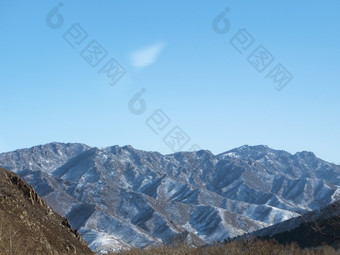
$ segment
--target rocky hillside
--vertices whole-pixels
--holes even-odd
[[[76,231],[72,229],[67,220],[56,213],[47,205],[33,189],[33,188],[24,181],[16,174],[7,170],[0,168],[0,254],[14,254],[18,255],[25,254],[40,254],[44,255],[49,254],[93,254],[85,242]]]
[[[250,236],[265,239],[274,239],[284,244],[293,242],[299,244],[300,247],[305,248],[317,247],[325,244],[333,247],[340,252],[340,201],[337,201],[323,208],[307,213],[303,215],[274,225],[254,232],[246,236],[246,237]]]
[[[274,150],[265,146],[244,146],[216,155],[204,150],[193,152],[180,152],[169,155],[163,155],[157,152],[148,152],[134,149],[130,146],[118,147],[94,148],[81,144],[70,144],[52,143],[26,149],[0,154],[0,165],[17,173],[33,186],[36,190],[55,211],[68,218],[71,224],[89,244],[90,248],[95,251],[116,250],[125,247],[140,247],[162,243],[169,243],[173,240],[184,239],[198,245],[222,240],[272,225],[321,207],[339,199],[340,175],[340,166],[328,163],[318,158],[312,152],[301,152],[293,155],[284,151]]]

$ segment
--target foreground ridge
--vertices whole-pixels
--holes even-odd
[[[85,242],[76,231],[72,229],[66,218],[60,216],[51,209],[29,185],[16,174],[0,167],[0,254],[71,254],[93,254]]]

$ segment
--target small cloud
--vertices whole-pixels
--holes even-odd
[[[131,60],[131,64],[136,67],[145,67],[154,63],[161,52],[164,49],[165,45],[164,43],[159,43],[155,44],[139,50],[131,54],[130,58]]]

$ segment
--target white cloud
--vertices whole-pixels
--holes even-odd
[[[164,49],[165,45],[164,43],[158,43],[139,50],[131,54],[130,58],[131,62],[132,65],[136,67],[145,67],[154,63],[157,59],[162,50]]]

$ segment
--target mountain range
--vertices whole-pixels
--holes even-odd
[[[52,143],[0,154],[0,165],[5,168],[14,171],[32,186],[51,208],[69,220],[72,227],[78,230],[82,237],[93,251],[101,252],[140,247],[182,240],[198,245],[219,241],[261,229],[325,206],[340,199],[340,166],[326,162],[318,158],[311,152],[302,152],[291,154],[285,151],[272,149],[266,146],[244,146],[216,155],[206,150],[191,152],[179,152],[168,155],[138,150],[130,146],[115,146],[103,148],[92,147],[82,144]]]

